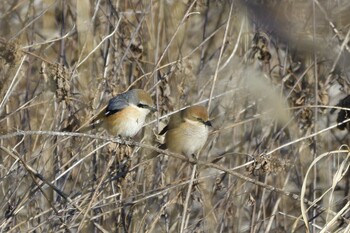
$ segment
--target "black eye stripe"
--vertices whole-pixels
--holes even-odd
[[[209,121],[205,121],[201,118],[196,118],[197,121],[203,123],[203,124],[208,126],[212,126],[211,122],[208,120]]]
[[[141,108],[146,108],[147,106],[147,105],[140,103],[136,105]]]

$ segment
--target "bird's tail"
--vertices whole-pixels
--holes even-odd
[[[85,133],[91,130],[101,127],[101,126],[103,122],[104,121],[100,121],[98,122],[94,122],[86,126],[83,126],[78,129],[77,132],[81,133]]]
[[[80,133],[85,133],[91,130],[101,127],[103,122],[104,112],[105,111],[100,111],[98,115],[92,118],[92,119],[88,125],[83,125],[76,131]]]

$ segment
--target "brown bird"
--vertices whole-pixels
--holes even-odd
[[[187,156],[193,155],[199,151],[205,144],[208,137],[208,126],[211,126],[211,123],[208,119],[208,113],[205,107],[197,105],[189,107],[171,116],[170,120],[168,124],[160,133],[161,135],[166,133],[165,138],[165,144],[160,147],[163,149],[168,149],[173,152],[177,153],[181,153]]]

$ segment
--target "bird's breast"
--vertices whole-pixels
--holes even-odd
[[[127,137],[131,137],[135,136],[142,127],[145,121],[146,116],[147,112],[138,109],[130,106],[112,115],[106,117],[104,123],[105,121],[105,127],[109,134],[117,136]]]
[[[196,153],[205,145],[208,135],[208,128],[203,124],[191,124],[184,122],[179,127],[169,130],[166,135],[166,145],[168,149],[174,152],[178,153],[182,153],[186,155],[191,155]]]

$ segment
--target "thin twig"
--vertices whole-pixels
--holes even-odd
[[[227,35],[231,19],[231,16],[233,8],[233,2],[232,0],[231,4],[228,18],[226,26],[224,35],[223,40],[220,51],[219,57],[217,62],[215,71],[212,85],[209,98],[208,107],[207,109],[210,110],[210,109],[212,98],[216,84],[216,82],[222,57],[226,42],[227,38]]]

